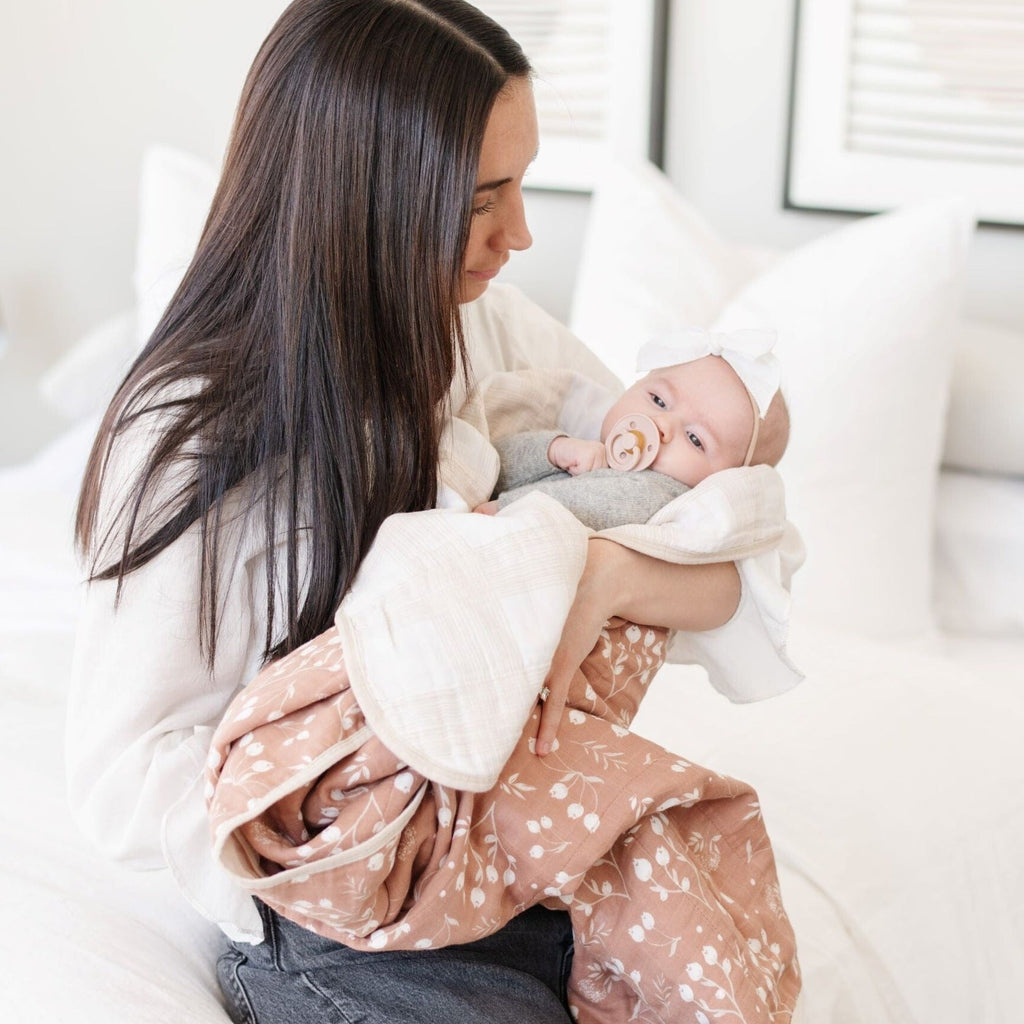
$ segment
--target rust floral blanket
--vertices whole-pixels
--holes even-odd
[[[367,725],[349,684],[339,634],[332,629],[264,670],[233,702],[215,736],[207,774],[216,857],[243,887],[298,924],[358,949],[414,950],[470,941],[501,928],[512,916],[537,903],[569,910],[576,944],[568,998],[581,1024],[749,1022],[789,1022],[800,986],[793,932],[782,905],[774,860],[755,792],[750,787],[685,760],[627,731],[651,678],[664,660],[665,633],[629,624],[607,630],[575,678],[555,752],[542,759],[532,752],[536,710],[493,788],[481,793],[434,784],[389,752]]]

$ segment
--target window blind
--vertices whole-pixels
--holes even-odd
[[[1024,0],[855,0],[849,58],[845,140],[849,151],[898,157],[1009,165],[1024,165]]]
[[[477,6],[508,30],[524,49],[537,73],[536,96],[541,137],[569,137],[579,140],[601,140],[608,132],[609,87],[612,66],[610,0],[474,0]]]

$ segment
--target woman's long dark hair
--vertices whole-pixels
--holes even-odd
[[[75,531],[94,580],[117,580],[119,598],[127,575],[155,558],[194,524],[200,531],[200,642],[212,667],[218,634],[218,582],[227,557],[222,540],[227,495],[244,492],[247,514],[265,537],[267,620],[264,657],[278,657],[326,629],[385,517],[434,505],[443,401],[465,354],[458,313],[459,290],[482,138],[493,102],[511,78],[530,75],[527,58],[504,30],[464,0],[295,0],[282,15],[258,54],[244,87],[222,175],[196,254],[171,303],[105,415],[85,473]],[[151,424],[158,426],[144,458],[122,490],[105,470],[118,460],[118,438],[144,436]],[[274,547],[283,536],[286,549],[284,580]],[[305,525],[307,549],[300,565],[299,534]],[[275,622],[275,606],[287,620]]]

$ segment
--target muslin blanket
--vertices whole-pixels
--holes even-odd
[[[416,949],[471,941],[495,930],[538,901],[570,910],[576,943],[570,986],[570,1004],[581,1022],[788,1021],[800,986],[793,934],[781,902],[772,853],[755,794],[748,786],[688,762],[629,732],[628,725],[667,648],[665,632],[629,624],[607,629],[573,681],[555,752],[541,759],[532,752],[540,689],[585,560],[588,530],[547,496],[530,494],[494,518],[442,510],[394,516],[385,522],[331,630],[265,669],[232,703],[214,737],[207,774],[215,857],[242,887],[301,925],[360,949]],[[676,500],[656,522],[607,532],[621,542],[682,563],[737,558],[768,550],[779,540],[785,515],[775,472],[758,467],[717,474]],[[511,399],[455,422],[441,479],[470,506],[488,495],[471,490],[497,429],[517,429],[515,380]],[[755,678],[737,683],[757,696],[761,682]]]
[[[217,733],[208,770],[217,857],[245,888],[293,921],[360,950],[419,949],[471,941],[496,930],[523,909],[539,902],[570,911],[576,944],[569,989],[570,1006],[581,1024],[789,1021],[800,985],[793,933],[783,908],[773,858],[755,793],[747,786],[670,753],[628,731],[629,722],[664,655],[665,633],[627,624],[606,630],[573,682],[556,751],[542,759],[531,751],[538,718],[533,712],[494,788],[481,794],[434,784],[391,753],[370,730],[348,683],[340,637],[333,629],[270,667],[234,702]]]

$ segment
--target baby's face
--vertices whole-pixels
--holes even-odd
[[[606,439],[612,426],[623,416],[642,413],[654,421],[660,433],[660,447],[651,468],[692,487],[714,472],[742,465],[754,427],[754,414],[750,399],[740,379],[724,359],[713,355],[687,363],[655,370],[629,388],[607,414],[602,425],[602,440]]]

